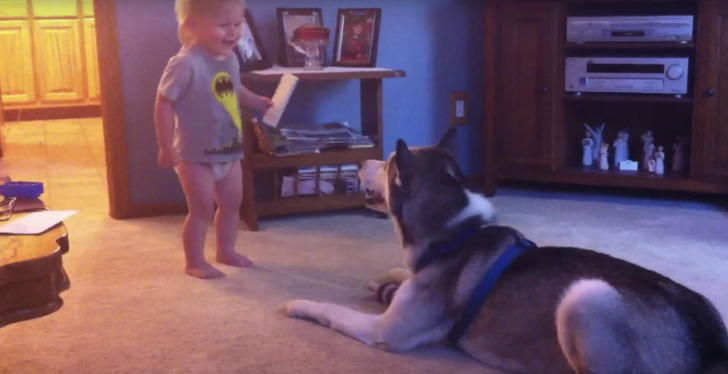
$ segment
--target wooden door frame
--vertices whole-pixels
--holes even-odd
[[[97,48],[97,53],[101,99],[101,109],[104,137],[110,217],[117,219],[132,218],[132,211],[129,180],[128,175],[128,154],[124,108],[125,108],[121,72],[119,44],[115,0],[94,0],[94,16],[96,20]]]
[[[0,95],[0,158],[4,158],[4,137],[2,132],[5,123],[4,118],[4,112],[3,108],[2,95]],[[2,82],[0,82],[0,92],[2,92]]]
[[[138,204],[134,204],[131,199],[131,189],[129,177],[128,146],[126,132],[125,104],[122,80],[118,28],[115,0],[93,0],[96,24],[97,46],[97,53],[101,99],[101,111],[104,136],[110,216],[115,219],[123,219],[172,214],[181,214],[187,212],[186,203]]]

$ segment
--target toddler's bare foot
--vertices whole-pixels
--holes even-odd
[[[219,252],[216,257],[218,262],[224,264],[237,267],[243,267],[245,268],[253,266],[253,262],[245,256],[235,252],[227,253],[223,253]]]
[[[225,275],[223,272],[217,269],[210,264],[205,262],[205,263],[199,265],[193,266],[188,266],[184,271],[189,275],[197,278],[206,279],[211,279],[224,277]]]

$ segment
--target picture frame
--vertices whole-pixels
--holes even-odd
[[[323,26],[323,17],[321,8],[276,8],[278,24],[279,46],[279,65],[287,67],[303,67],[306,60],[306,56],[302,51],[298,51],[290,42],[293,35],[293,31],[299,27],[306,25],[310,25]],[[321,60],[325,62],[326,51],[326,47],[322,46],[320,52],[322,57]]]
[[[355,67],[372,67],[376,66],[379,37],[379,33],[381,21],[381,8],[347,8],[345,9],[338,9],[336,31],[335,36],[334,55],[332,59],[332,65],[336,66]]]
[[[233,50],[238,59],[241,73],[259,70],[264,70],[273,66],[267,55],[263,46],[252,17],[248,9],[246,9],[244,14],[245,20],[242,35],[238,42],[237,46]]]

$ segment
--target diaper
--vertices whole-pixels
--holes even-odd
[[[213,163],[209,164],[212,170],[214,179],[217,182],[224,178],[230,171],[232,167],[238,163],[231,161],[232,162],[218,163]]]

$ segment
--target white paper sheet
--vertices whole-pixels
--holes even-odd
[[[289,73],[282,74],[282,76],[278,86],[271,100],[273,104],[266,112],[262,120],[266,124],[273,127],[277,127],[280,119],[296,86],[299,79],[296,76]]]
[[[34,212],[27,215],[16,220],[0,225],[0,234],[6,234],[29,235],[39,234],[59,223],[78,212],[79,211],[46,211]]]
[[[392,71],[392,69],[381,68],[375,67],[371,68],[347,67],[327,66],[320,70],[308,70],[301,68],[295,68],[275,66],[274,67],[264,70],[250,72],[259,75],[274,75],[287,73],[294,74],[320,74],[343,73],[369,72],[384,71]]]

